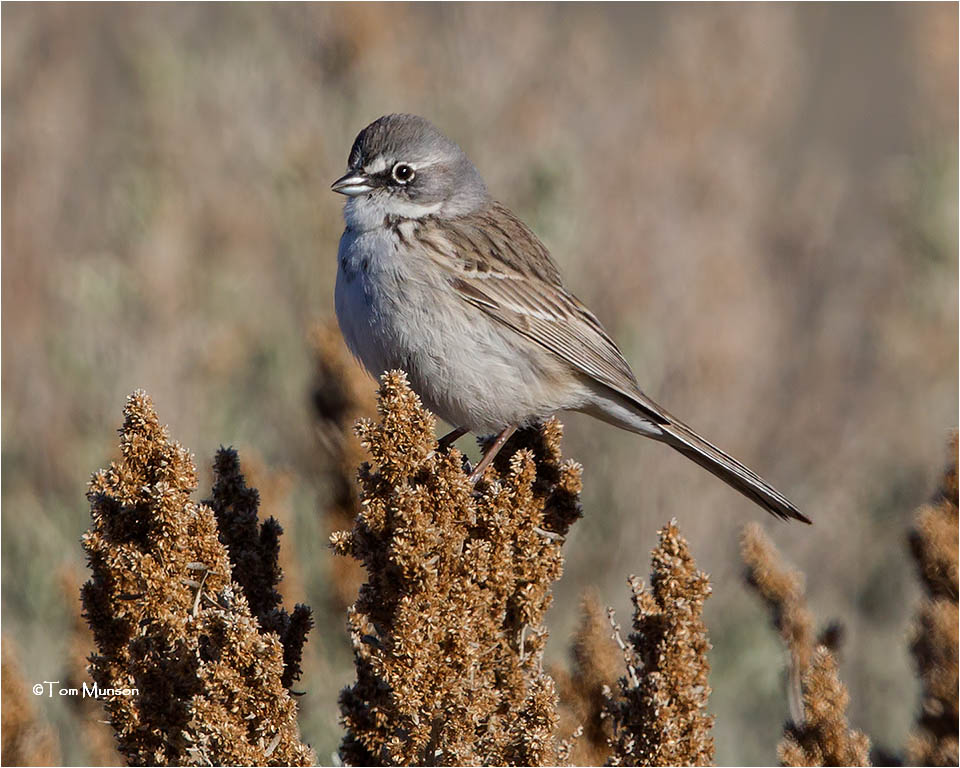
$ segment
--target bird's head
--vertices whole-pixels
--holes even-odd
[[[489,200],[485,184],[477,170],[459,146],[445,136],[424,118],[406,114],[394,114],[379,118],[361,131],[355,140],[348,159],[348,171],[333,183],[332,190],[349,197],[344,213],[348,226],[365,229],[382,224],[383,218],[418,219],[428,216],[451,218],[467,214],[485,205]]]

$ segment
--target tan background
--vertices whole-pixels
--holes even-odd
[[[223,5],[109,6],[3,4],[3,631],[21,646],[27,680],[56,679],[68,649],[71,606],[60,585],[64,571],[83,574],[78,538],[88,523],[85,481],[112,457],[125,394],[146,387],[175,437],[196,453],[206,495],[212,454],[223,443],[287,483],[283,505],[300,574],[297,598],[313,604],[319,623],[309,642],[302,728],[325,762],[339,741],[335,694],[352,676],[342,615],[328,608],[330,559],[319,514],[324,502],[310,417],[310,326],[330,316],[341,200],[329,192],[358,130],[384,112],[409,110],[431,118],[466,149],[497,196],[530,223],[551,248],[570,286],[603,319],[651,395],[773,481],[817,522],[812,529],[762,520],[781,548],[807,573],[811,606],[821,623],[840,618],[848,631],[841,672],[851,691],[851,719],[882,747],[899,749],[918,705],[906,640],[917,589],[903,537],[910,513],[934,489],[957,412],[957,7],[953,4],[682,6]],[[713,647],[712,701],[719,763],[770,763],[786,712],[781,674],[785,656],[754,595],[743,587],[737,549],[739,527],[763,513],[676,453],[581,416],[566,419],[569,454],[585,462],[585,517],[567,544],[568,567],[551,614],[553,658],[562,660],[582,588],[594,584],[626,621],[628,574],[646,574],[657,528],[675,515],[715,588],[707,612]],[[67,701],[38,701],[59,729],[66,762],[87,760]]]

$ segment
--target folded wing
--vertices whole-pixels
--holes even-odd
[[[643,393],[623,355],[592,312],[562,286],[558,270],[540,240],[503,206],[496,205],[494,209],[450,222],[421,234],[438,264],[446,271],[451,285],[464,300],[564,360],[575,369],[626,398],[645,418],[662,428],[662,440],[782,520],[789,518],[811,523],[787,498],[747,467],[706,440]]]

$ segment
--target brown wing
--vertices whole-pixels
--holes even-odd
[[[655,423],[669,422],[670,416],[640,391],[635,376],[618,348],[593,313],[563,287],[558,270],[547,250],[533,232],[503,206],[495,204],[481,213],[426,226],[418,233],[438,263],[449,275],[450,283],[464,300],[479,308],[493,318],[544,347],[582,372],[630,399]]]
[[[448,273],[450,284],[465,301],[540,345],[585,374],[627,398],[647,418],[662,427],[664,441],[781,519],[792,518],[811,523],[788,499],[750,469],[709,442],[642,393],[626,360],[593,314],[578,299],[563,288],[556,266],[540,240],[505,208],[496,204],[486,211],[459,219],[425,225],[418,234],[438,263]]]

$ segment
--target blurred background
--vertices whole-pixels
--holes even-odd
[[[339,742],[336,693],[354,677],[341,608],[331,596],[332,557],[326,545],[328,489],[310,406],[315,363],[310,330],[331,317],[342,199],[331,193],[357,131],[384,112],[407,111],[427,116],[466,150],[498,197],[530,224],[551,249],[572,291],[598,312],[650,395],[769,479],[816,521],[813,527],[780,524],[677,453],[581,416],[565,416],[567,454],[585,463],[584,517],[566,544],[567,565],[550,614],[550,658],[563,664],[583,589],[592,586],[629,623],[628,574],[647,575],[657,529],[675,516],[715,591],[707,606],[718,763],[771,764],[788,709],[783,689],[784,652],[757,598],[743,584],[737,537],[744,522],[758,519],[806,578],[810,604],[820,624],[839,619],[847,629],[840,674],[851,691],[851,722],[888,750],[900,749],[919,705],[907,644],[918,589],[905,541],[911,513],[935,489],[958,418],[957,5],[921,4],[805,5],[156,5],[4,4],[2,8],[2,405],[2,613],[28,682],[58,679],[70,653],[84,563],[78,540],[90,521],[84,490],[90,474],[114,458],[125,395],[140,386],[148,390],[173,436],[195,453],[201,472],[199,497],[209,495],[212,457],[219,444],[236,446],[265,495],[263,511],[285,523],[287,556],[297,573],[286,595],[314,606],[318,625],[308,641],[302,731],[326,763]],[[65,763],[86,763],[79,712],[65,699],[34,700],[57,731]]]

